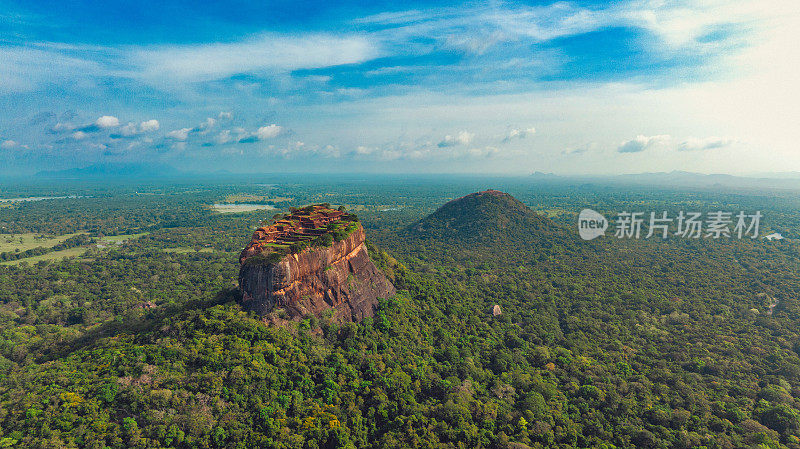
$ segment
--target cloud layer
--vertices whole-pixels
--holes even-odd
[[[657,145],[666,143],[670,140],[670,136],[666,135],[661,135],[649,136],[639,135],[632,139],[624,142],[620,144],[617,150],[621,153],[635,153],[640,152]]]
[[[699,151],[717,149],[727,147],[733,143],[733,139],[720,138],[716,137],[698,138],[690,137],[679,145],[678,149],[682,151]]]
[[[81,0],[44,8],[36,2],[8,6],[0,25],[12,30],[0,45],[0,146],[5,166],[34,170],[43,164],[74,164],[126,158],[148,160],[155,157],[178,164],[249,169],[252,161],[297,160],[296,167],[309,167],[317,160],[348,159],[374,162],[380,169],[479,171],[648,170],[646,158],[674,168],[735,167],[732,156],[722,160],[720,154],[738,152],[741,160],[800,170],[800,157],[793,153],[800,132],[790,117],[800,99],[794,80],[799,56],[787,51],[798,39],[800,6],[789,0],[680,0],[672,2],[625,0],[619,2],[542,2],[536,5],[519,2],[418,5],[381,10],[320,4],[301,14],[293,7],[244,5],[235,20],[209,5],[217,14],[178,8],[166,0],[140,16],[117,19],[100,15],[94,3]],[[31,17],[25,24],[4,23],[12,15]]]
[[[467,131],[461,131],[455,135],[446,135],[438,144],[439,147],[442,148],[450,147],[458,145],[468,145],[473,139],[475,135]]]

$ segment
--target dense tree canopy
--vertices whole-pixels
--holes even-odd
[[[800,302],[798,243],[743,240],[579,240],[559,206],[593,200],[574,191],[548,195],[533,188],[522,199],[554,220],[536,216],[515,221],[504,244],[474,240],[471,233],[433,239],[414,224],[446,200],[426,187],[385,188],[360,196],[363,186],[337,187],[338,198],[319,186],[286,185],[276,195],[293,196],[298,205],[322,199],[356,209],[367,230],[372,258],[394,280],[400,294],[382,301],[376,316],[361,323],[334,323],[327,317],[309,317],[287,326],[270,326],[236,304],[237,254],[265,214],[214,214],[202,207],[234,190],[224,186],[199,191],[160,189],[186,201],[143,200],[143,206],[162,209],[152,215],[126,216],[130,192],[97,192],[88,212],[74,198],[0,209],[0,220],[20,232],[41,232],[42,210],[59,223],[58,233],[85,231],[92,240],[104,232],[145,230],[150,233],[105,250],[92,246],[81,258],[0,267],[0,445],[15,447],[298,447],[672,447],[677,448],[800,447]],[[597,210],[612,210],[640,202],[652,211],[682,196],[667,191],[605,196]],[[727,197],[697,194],[698,207],[750,207],[758,196]],[[779,198],[768,211],[773,229],[793,228],[794,222]],[[499,207],[488,218],[507,221]],[[502,307],[502,315],[491,314],[495,303]]]

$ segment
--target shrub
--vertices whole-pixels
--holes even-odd
[[[281,252],[270,252],[268,253],[260,253],[246,259],[245,265],[252,265],[254,266],[276,264],[286,255]]]

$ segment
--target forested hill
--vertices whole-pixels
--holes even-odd
[[[543,239],[570,239],[572,236],[548,218],[533,211],[524,204],[509,194],[495,190],[487,190],[474,193],[448,202],[433,213],[410,226],[401,235],[414,240],[420,240],[432,245],[441,244],[453,245],[463,244],[466,249],[475,245],[480,245],[487,249],[495,248],[506,249],[510,246],[524,245]]]

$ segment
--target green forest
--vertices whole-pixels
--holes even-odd
[[[0,186],[0,196],[14,198],[68,191],[79,197],[17,203],[0,208],[0,234],[80,235],[62,245],[86,250],[80,255],[28,263],[23,252],[5,255],[17,265],[0,265],[0,447],[59,448],[800,448],[800,219],[800,202],[794,192],[724,192],[547,184],[512,179],[385,180],[337,179],[327,183],[290,179],[195,184],[95,185],[84,184]],[[366,230],[371,258],[395,284],[398,295],[382,299],[374,317],[355,323],[338,323],[325,316],[309,316],[285,326],[274,326],[238,305],[238,252],[247,244],[254,229],[276,211],[219,214],[209,207],[231,195],[285,198],[283,209],[324,202],[355,212]],[[782,232],[786,240],[767,243],[764,239],[579,239],[574,220],[584,206],[609,214],[623,210],[761,210],[765,216],[762,233]],[[453,199],[490,187],[511,193],[516,199],[447,203]],[[99,244],[105,237],[135,235],[117,243]]]

